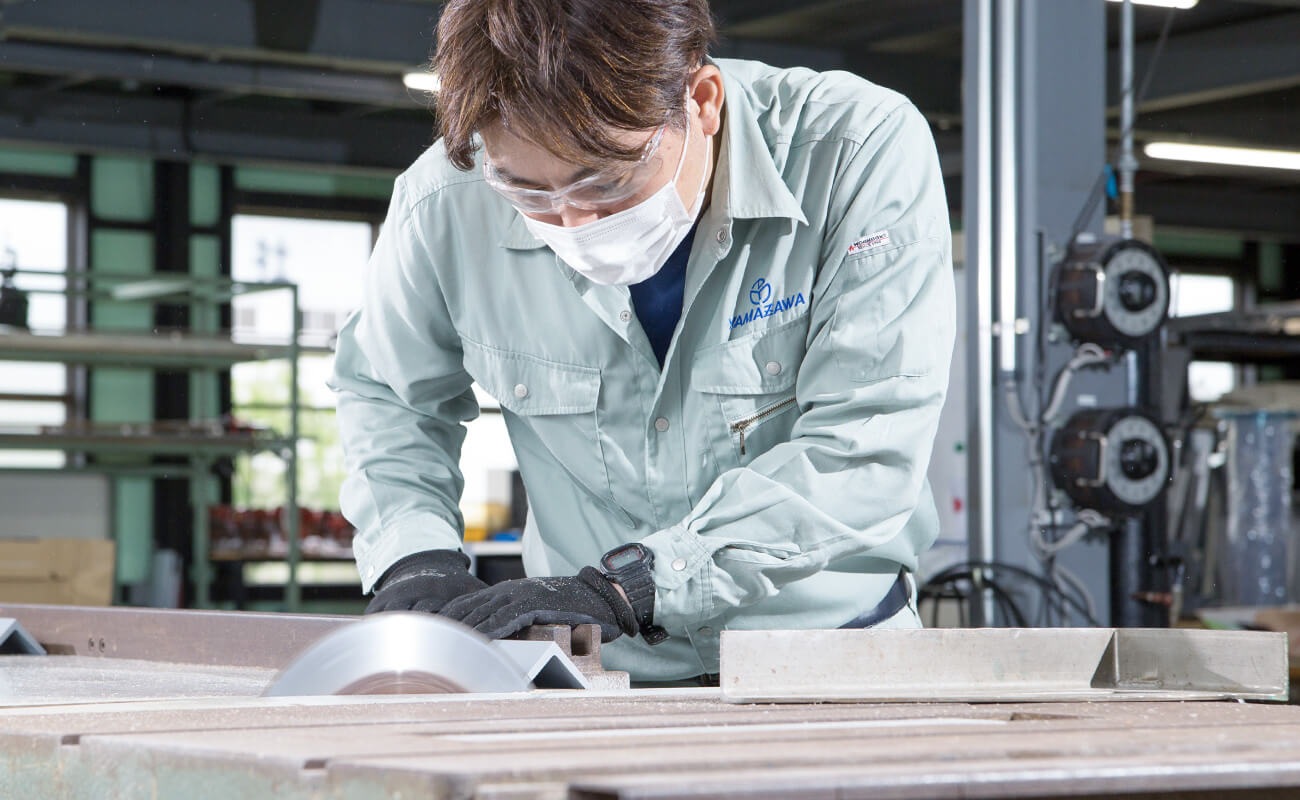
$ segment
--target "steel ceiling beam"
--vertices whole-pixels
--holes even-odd
[[[1300,231],[1295,223],[1300,217],[1300,190],[1274,189],[1261,189],[1249,186],[1216,184],[1190,180],[1139,184],[1136,195],[1138,214],[1150,215],[1162,226],[1226,230],[1300,242]]]
[[[711,10],[720,23],[723,30],[728,31],[756,23],[766,22],[774,18],[786,16],[792,12],[791,0],[713,0],[710,4]],[[793,10],[802,13],[812,13],[831,8],[841,7],[854,0],[816,0]]]
[[[137,83],[146,86],[173,86],[241,95],[262,95],[413,109],[426,107],[427,97],[407,89],[396,73],[387,76],[370,73],[347,73],[290,65],[260,65],[203,59],[180,55],[29,42],[0,41],[0,70],[58,76],[74,76],[80,80],[103,79]]]
[[[112,95],[85,91],[67,91],[49,95],[38,90],[8,88],[0,96],[0,140],[59,145],[86,152],[125,151],[149,154],[162,159],[183,160],[198,156],[210,159],[332,165],[393,173],[407,167],[434,139],[433,118],[418,114],[356,118],[305,110],[256,109],[225,105],[196,108],[195,104],[172,98]]]
[[[1145,100],[1139,107],[1140,112],[1165,110],[1208,103],[1300,85],[1300,13],[1288,13],[1171,37],[1158,64]],[[1155,42],[1137,47],[1136,61],[1138,74],[1143,75],[1150,64]],[[1119,97],[1115,86],[1109,88],[1109,113],[1117,116]],[[1109,74],[1117,75],[1118,52],[1111,50]]]
[[[92,14],[80,0],[46,0],[5,5],[0,16],[0,38],[118,48],[127,47],[148,51],[201,56],[206,58],[257,59],[343,68],[391,71],[427,62],[432,51],[433,31],[439,6],[388,0],[228,0],[216,4],[207,0],[96,0]],[[283,32],[293,27],[312,26],[310,40],[301,43]]]

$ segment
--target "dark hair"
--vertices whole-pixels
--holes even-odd
[[[436,99],[439,132],[450,160],[460,170],[472,169],[476,147],[473,136],[496,121],[567,162],[596,169],[640,158],[642,145],[628,146],[611,137],[613,131],[652,130],[668,121],[680,124],[684,118],[685,96],[691,71],[703,64],[716,33],[707,0],[449,0],[441,13],[434,66],[442,84]]]

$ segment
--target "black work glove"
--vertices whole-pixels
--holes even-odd
[[[602,642],[610,642],[624,634],[635,636],[639,631],[632,608],[613,585],[595,567],[586,567],[575,577],[530,578],[507,581],[457,599],[447,604],[440,613],[449,618],[457,620],[493,639],[506,638],[533,624],[571,625],[596,624],[602,628]]]
[[[453,550],[432,550],[409,555],[394,563],[377,582],[374,597],[365,610],[366,614],[388,611],[412,611],[437,613],[449,602],[458,597],[484,589],[488,585],[467,571],[471,560],[463,553]]]

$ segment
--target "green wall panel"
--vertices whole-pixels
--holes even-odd
[[[1284,256],[1282,244],[1276,242],[1259,242],[1259,260],[1258,285],[1261,290],[1277,292],[1283,288],[1285,279],[1284,272]]]
[[[115,497],[114,527],[117,542],[116,565],[116,580],[119,585],[141,583],[150,577],[153,548],[152,517],[153,501],[152,479],[136,477],[119,477],[114,481]]]
[[[235,169],[234,180],[236,188],[247,191],[303,194],[321,196],[361,197],[387,200],[392,194],[395,177],[346,174],[340,174],[317,170],[308,171],[240,167]]]
[[[149,276],[154,273],[154,239],[151,234],[136,231],[106,230],[94,231],[91,237],[91,269],[107,272]],[[101,300],[95,302],[92,309],[91,322],[93,326],[119,329],[142,330],[152,330],[154,317],[151,305],[147,303],[120,303]]]
[[[149,422],[153,420],[154,398],[154,381],[152,372],[138,369],[96,368],[91,373],[90,385],[92,394],[92,404],[91,417],[98,422],[116,423],[127,422]],[[129,460],[138,459],[137,455],[124,457]]]
[[[209,227],[217,225],[220,221],[220,172],[217,166],[204,163],[193,163],[190,168],[190,194],[191,224],[200,227]]]
[[[199,418],[214,418],[218,415],[218,373],[211,370],[193,370],[190,374],[190,415]],[[207,278],[219,277],[221,245],[219,237],[204,235],[192,235],[190,239],[189,255],[191,274],[196,277]],[[215,303],[193,303],[191,309],[191,325],[196,332],[215,333],[219,328],[219,305]]]
[[[153,217],[154,172],[152,162],[145,159],[121,157],[99,157],[93,160],[91,171],[91,209],[93,214],[101,219],[117,221],[150,221]]]
[[[152,419],[153,401],[153,386],[152,371],[145,369],[101,369],[92,372],[92,418],[98,421],[148,421]],[[91,269],[120,273],[151,275],[154,270],[154,240],[150,234],[133,231],[98,230],[91,236]],[[119,330],[152,330],[154,317],[152,306],[147,303],[117,303],[102,300],[94,302],[91,312],[91,325],[96,328]]]
[[[154,488],[152,479],[118,477],[114,482],[114,528],[117,545],[117,582],[121,585],[143,582],[150,576],[153,548],[153,508]],[[95,217],[118,221],[147,221],[153,218],[153,164],[147,160],[126,158],[95,158],[91,168],[91,203]],[[91,404],[90,417],[96,422],[149,422],[154,416],[154,377],[151,369],[92,369],[90,379]],[[100,229],[91,234],[89,262],[92,270],[148,276],[154,272],[154,236],[149,232]],[[124,330],[152,330],[154,317],[152,306],[146,303],[121,303],[99,300],[92,305],[91,324],[97,328]],[[101,461],[130,461],[135,456],[101,457]]]
[[[1223,234],[1201,233],[1169,232],[1156,230],[1153,243],[1156,249],[1168,256],[1178,255],[1196,257],[1240,259],[1244,252],[1244,241],[1239,237]]]
[[[76,174],[77,160],[76,155],[37,150],[0,148],[0,172],[9,172],[61,177],[70,177]]]

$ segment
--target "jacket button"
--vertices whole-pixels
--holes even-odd
[[[770,375],[775,376],[781,373],[782,369],[782,365],[775,361],[770,361],[765,365],[766,372]]]
[[[624,322],[629,322],[632,316],[630,311],[625,310],[619,313],[620,320]]]
[[[668,432],[670,425],[668,418],[661,417],[655,420],[654,426],[657,431],[661,433]]]
[[[726,244],[729,236],[728,229],[725,227],[721,227],[717,232],[716,237],[718,244]]]
[[[679,558],[674,560],[671,564],[672,568],[676,571],[681,571],[685,569],[687,564],[686,560],[682,558]]]
[[[514,387],[514,393],[517,398],[522,399],[528,395],[528,390],[527,386],[521,383]]]

